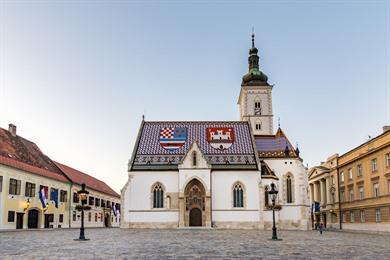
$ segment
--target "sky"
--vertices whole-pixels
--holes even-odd
[[[9,123],[15,124],[19,135],[34,142],[51,158],[99,178],[119,192],[127,180],[127,167],[143,115],[147,120],[239,120],[238,98],[242,76],[247,72],[247,61],[251,40],[250,35],[254,26],[261,69],[273,85],[273,109],[275,127],[280,117],[281,127],[294,145],[298,143],[305,165],[314,166],[335,153],[342,154],[382,132],[382,126],[390,124],[390,1],[163,1],[18,1],[0,0],[0,127],[7,129]]]

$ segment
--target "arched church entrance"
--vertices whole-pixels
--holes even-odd
[[[205,189],[201,182],[196,179],[192,179],[187,185],[185,189],[185,226],[205,226],[206,215],[205,208]]]

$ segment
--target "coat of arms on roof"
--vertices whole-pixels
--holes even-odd
[[[210,128],[207,128],[207,140],[213,148],[217,149],[222,150],[228,149],[234,142],[234,129],[231,127],[214,127]]]
[[[183,127],[163,127],[165,128],[161,128],[160,133],[159,141],[161,146],[165,149],[170,150],[174,150],[178,149],[185,144],[187,137],[187,129]]]

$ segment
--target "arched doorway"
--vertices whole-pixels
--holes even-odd
[[[192,179],[187,185],[185,189],[185,226],[205,226],[206,215],[205,212],[205,189],[201,182],[196,179]]]
[[[30,209],[28,213],[28,228],[38,228],[38,221],[39,215],[39,211],[35,209]]]

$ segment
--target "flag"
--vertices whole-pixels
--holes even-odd
[[[39,198],[42,204],[43,209],[45,209],[47,206],[47,199],[45,195],[45,187],[41,187],[43,188],[39,191]]]
[[[51,198],[54,202],[55,203],[55,207],[58,208],[58,189],[52,189],[51,192]]]

